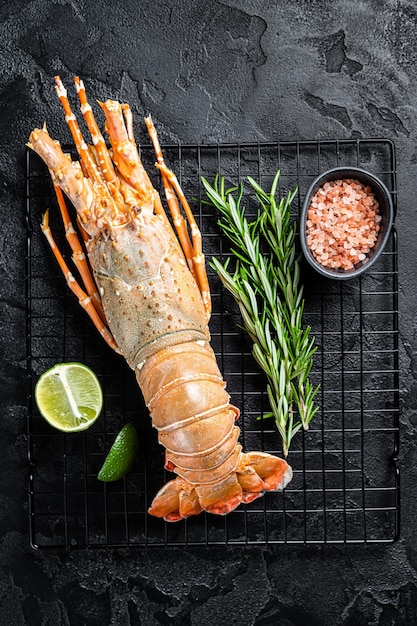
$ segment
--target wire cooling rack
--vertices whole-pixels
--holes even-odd
[[[153,546],[281,544],[386,543],[394,541],[399,535],[399,472],[397,462],[399,428],[397,243],[395,229],[383,254],[369,272],[350,282],[326,281],[302,264],[306,304],[304,322],[311,326],[317,347],[312,374],[313,383],[321,385],[317,401],[320,407],[308,432],[297,433],[288,458],[295,475],[284,493],[271,493],[223,517],[205,514],[172,524],[150,517],[146,511],[156,491],[171,477],[163,469],[163,455],[131,370],[101,340],[67,287],[39,229],[42,212],[49,206],[53,228],[58,240],[62,227],[46,168],[30,151],[27,156],[27,326],[29,513],[31,545],[37,548],[83,548]],[[277,169],[281,169],[279,195],[299,186],[294,208],[295,218],[312,179],[330,167],[341,165],[360,166],[374,173],[386,183],[396,206],[396,168],[394,144],[384,139],[357,139],[274,143],[165,146],[166,161],[177,174],[201,227],[207,259],[227,255],[227,245],[220,235],[214,211],[203,204],[202,175],[211,181],[217,171],[233,184],[251,174],[267,189]],[[268,409],[264,378],[252,359],[250,342],[239,328],[238,309],[209,267],[214,310],[211,322],[212,343],[234,404],[240,407],[243,448],[281,454],[280,439],[272,422],[256,418]],[[40,374],[58,361],[80,360],[95,369],[104,391],[103,416],[86,432],[65,435],[55,431],[40,417],[33,399],[33,388]],[[122,481],[104,484],[96,476],[118,431],[128,421],[132,421],[140,432],[141,450],[132,472]],[[141,147],[143,161],[157,188],[161,185],[154,169],[154,156],[150,146]],[[71,257],[64,240],[61,248]],[[253,198],[246,198],[250,213]]]

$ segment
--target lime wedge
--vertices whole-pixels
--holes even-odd
[[[109,482],[118,480],[124,477],[130,470],[137,456],[139,447],[139,437],[136,428],[128,422],[121,430],[117,436],[108,454],[98,475],[98,479],[105,482]]]
[[[55,428],[61,431],[68,432],[82,431],[90,427],[99,416],[102,408],[103,398],[100,384],[94,372],[84,364],[75,362],[60,363],[43,373],[38,380],[35,389],[35,401],[42,416]]]

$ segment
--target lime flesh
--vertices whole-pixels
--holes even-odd
[[[94,423],[101,413],[103,402],[101,386],[94,372],[84,364],[75,362],[58,363],[40,376],[35,387],[35,400],[40,413],[52,427],[65,432],[74,432],[86,430]]]

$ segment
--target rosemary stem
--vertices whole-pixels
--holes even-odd
[[[253,342],[252,353],[257,363],[266,374],[268,398],[278,431],[281,437],[284,456],[288,454],[292,438],[300,428],[306,429],[318,408],[313,401],[319,387],[314,387],[309,379],[315,349],[309,326],[302,328],[304,304],[299,265],[295,247],[296,224],[291,220],[291,204],[297,190],[290,192],[278,202],[275,198],[280,174],[277,170],[269,194],[253,178],[247,177],[258,201],[258,212],[252,221],[247,220],[245,208],[242,204],[243,184],[226,190],[224,178],[216,177],[212,186],[202,177],[209,204],[214,205],[220,213],[219,226],[231,244],[231,255],[224,264],[214,258],[211,264],[227,289],[233,296],[239,306],[244,327]],[[228,270],[232,257],[234,261],[234,274]]]

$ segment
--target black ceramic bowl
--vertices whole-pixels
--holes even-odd
[[[303,205],[299,223],[301,247],[306,259],[313,268],[322,275],[332,279],[343,280],[355,278],[370,268],[381,254],[388,240],[394,218],[394,210],[390,193],[382,181],[374,175],[360,168],[348,167],[337,167],[323,173],[313,181],[306,195]],[[340,268],[336,269],[322,265],[315,258],[307,244],[306,229],[307,213],[313,196],[325,183],[341,179],[354,179],[371,188],[379,205],[379,212],[381,216],[380,227],[376,242],[364,259],[356,264],[353,269],[347,270]]]

